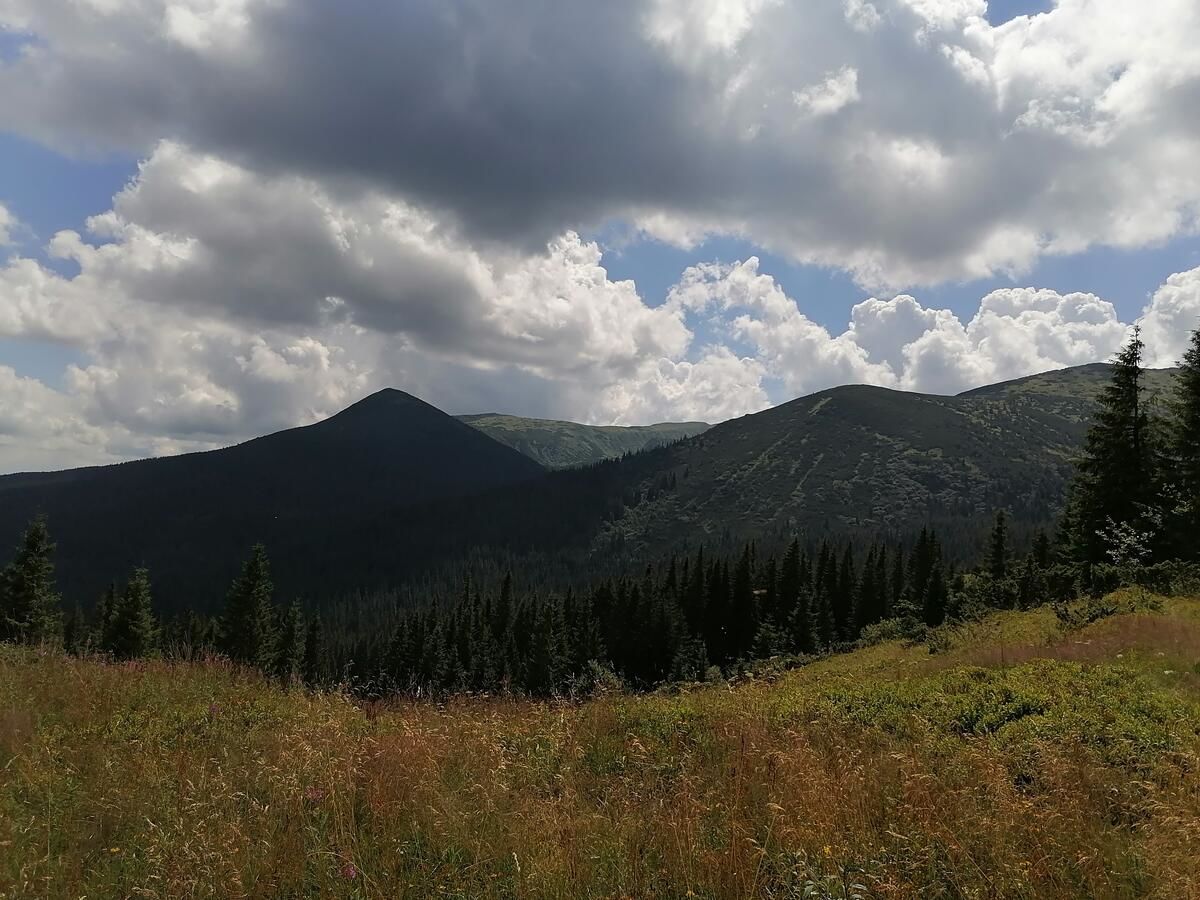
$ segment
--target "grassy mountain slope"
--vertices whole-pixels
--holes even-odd
[[[752,535],[799,530],[904,534],[926,522],[972,527],[987,521],[998,508],[1008,509],[1019,523],[1049,522],[1060,504],[1097,397],[1108,376],[1107,366],[1089,366],[1041,375],[952,397],[914,394],[867,386],[839,387],[719,425],[694,438],[665,449],[657,469],[635,489],[647,498],[606,529],[628,540],[659,546],[677,535],[716,536],[728,530]],[[1169,384],[1169,371],[1151,372],[1151,387],[1160,392]],[[674,476],[672,490],[652,490],[667,473]]]
[[[287,691],[220,665],[116,665],[0,646],[0,896],[85,896],[415,898],[703,897],[709,900],[831,898],[1017,897],[1044,898],[1190,897],[1200,881],[1200,670],[1200,600],[1175,598],[1155,611],[1130,611],[1066,633],[1049,609],[1007,614],[940,632],[936,656],[925,645],[883,644],[777,676],[640,697],[613,693],[576,706],[487,698],[362,708],[341,695]]]
[[[398,510],[540,477],[545,471],[535,462],[406,393],[392,390],[378,392],[327,420],[216,451],[55,473],[0,477],[0,537],[11,545],[33,514],[47,513],[58,545],[60,584],[72,601],[91,602],[111,577],[124,577],[134,565],[150,565],[162,595],[219,598],[248,546],[259,541],[297,560],[310,560],[295,573],[279,572],[283,588],[301,591],[304,577],[320,576],[325,546],[367,522],[388,521]]]
[[[463,421],[551,469],[567,468],[585,465],[668,444],[700,433],[710,428],[708,424],[699,422],[663,423],[646,426],[592,426],[562,421],[535,419],[490,413],[458,417]]]

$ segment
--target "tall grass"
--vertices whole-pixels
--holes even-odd
[[[1200,624],[1188,604],[1158,616],[1118,616],[1065,638],[1018,640],[1013,646],[1038,648],[997,659],[979,633],[959,635],[953,648],[933,658],[924,647],[882,646],[812,666],[777,680],[644,697],[611,696],[575,706],[497,699],[359,707],[344,696],[287,691],[218,663],[117,665],[11,648],[0,649],[0,897],[796,898],[811,897],[1200,897],[1200,676],[1193,670]],[[1040,628],[1045,622],[1017,617],[1003,627]]]

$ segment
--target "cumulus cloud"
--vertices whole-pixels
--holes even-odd
[[[794,92],[793,100],[802,111],[813,116],[821,116],[830,115],[858,101],[860,97],[858,86],[858,71],[852,67],[846,66],[839,70],[831,73],[819,84]]]
[[[830,0],[801,4],[764,0],[564,0],[558,4],[401,1],[353,9],[319,0],[147,0],[106,4],[58,0],[3,0],[0,24],[37,37],[0,67],[0,121],[30,136],[70,150],[118,146],[145,155],[160,139],[174,140],[257,172],[315,179],[341,204],[361,191],[378,191],[428,211],[476,243],[501,242],[520,253],[534,252],[563,234],[614,219],[657,224],[659,236],[733,233],[799,261],[845,268],[866,287],[890,292],[935,282],[1025,271],[1044,254],[1071,253],[1096,244],[1135,247],[1196,230],[1200,203],[1200,115],[1200,8],[1191,0],[1132,5],[1123,0],[1061,0],[1047,13],[989,26],[984,0]]]
[[[1192,334],[1200,325],[1200,267],[1172,275],[1154,294],[1141,321],[1150,365],[1171,366],[1180,360]]]
[[[87,464],[117,461],[121,456],[111,453],[112,435],[99,428],[89,426],[83,419],[80,406],[73,398],[52,389],[35,379],[20,376],[10,367],[0,365],[0,472],[46,470]]]
[[[0,0],[0,26],[31,37],[0,61],[0,120],[8,128],[72,153],[121,148],[145,160],[109,211],[50,239],[43,260],[0,253],[0,337],[69,344],[83,360],[63,373],[61,390],[0,368],[0,471],[206,448],[322,418],[377,387],[400,386],[452,411],[502,411],[627,424],[674,418],[718,420],[760,409],[773,401],[851,381],[947,394],[1008,377],[1110,357],[1129,329],[1104,298],[1024,287],[992,292],[970,318],[920,303],[920,285],[1027,271],[1044,255],[1076,253],[1096,243],[1133,248],[1196,230],[1200,222],[1199,9],[1192,0],[1163,0],[1134,9],[1122,0],[1060,0],[1051,12],[989,26],[984,0],[621,0],[561,3],[403,0],[352,10],[320,0]],[[869,293],[840,332],[817,322],[818,297],[790,297],[755,258],[689,267],[661,305],[647,302],[633,282],[610,279],[590,227],[608,223],[685,248],[728,234],[794,259],[849,271]],[[1141,319],[1155,362],[1172,363],[1200,312],[1200,269],[1171,276],[1150,301]],[[0,205],[0,246],[13,243],[17,221]]]
[[[756,258],[688,267],[660,306],[645,302],[634,283],[609,278],[599,245],[566,231],[535,252],[475,240],[433,212],[378,190],[342,195],[316,180],[288,173],[258,175],[236,163],[168,142],[159,145],[108,212],[89,220],[87,234],[64,230],[49,242],[48,253],[74,265],[70,274],[20,256],[0,267],[0,337],[60,342],[75,347],[85,361],[67,368],[60,391],[9,370],[0,371],[0,467],[5,470],[96,462],[220,446],[261,433],[319,420],[380,386],[400,386],[452,411],[502,410],[607,423],[635,424],[668,419],[721,420],[761,409],[778,400],[852,381],[945,394],[1041,370],[1105,359],[1116,350],[1129,330],[1110,303],[1096,296],[1025,288],[991,292],[967,322],[946,309],[926,308],[913,295],[867,299],[853,307],[846,330],[834,334],[803,311],[810,298],[791,298]],[[1189,321],[1200,317],[1199,269],[1172,276],[1155,295],[1142,317],[1148,341],[1165,358],[1178,353]]]
[[[0,249],[10,244],[13,239],[13,234],[17,225],[17,220],[3,204],[0,204]]]

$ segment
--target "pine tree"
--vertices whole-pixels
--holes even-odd
[[[304,659],[305,643],[305,628],[303,620],[303,613],[298,601],[293,601],[281,619],[275,651],[275,666],[274,673],[285,685],[289,684],[300,674]]]
[[[1136,527],[1142,522],[1146,509],[1157,503],[1156,463],[1147,402],[1144,397],[1143,364],[1144,345],[1136,328],[1131,340],[1119,353],[1113,365],[1112,378],[1100,397],[1099,407],[1087,436],[1083,453],[1078,463],[1070,500],[1070,515],[1073,527],[1073,552],[1080,561],[1094,563],[1106,561],[1107,548],[1101,534],[1112,526]]]
[[[158,632],[152,609],[151,587],[148,570],[144,568],[137,568],[133,574],[125,589],[117,600],[115,610],[112,615],[110,630],[110,644],[104,648],[117,659],[124,660],[143,658],[151,655],[157,650]]]
[[[1173,513],[1169,523],[1171,548],[1175,555],[1187,559],[1194,559],[1200,556],[1200,540],[1196,539],[1200,531],[1200,327],[1192,332],[1189,345],[1180,361],[1172,407],[1172,416],[1170,434],[1170,469],[1176,494]]]
[[[323,624],[319,614],[309,622],[305,637],[302,673],[305,684],[311,689],[319,689],[325,686],[329,677],[327,652]]]
[[[62,634],[62,621],[59,596],[56,591],[53,558],[55,546],[51,541],[45,518],[38,516],[28,527],[12,561],[0,574],[0,640],[37,644],[49,641],[58,642]]]
[[[1051,541],[1044,529],[1039,529],[1035,537],[1032,550],[1032,558],[1035,565],[1040,569],[1046,569],[1050,566],[1052,554]]]
[[[77,655],[86,648],[87,638],[87,631],[86,622],[82,608],[77,603],[72,610],[66,616],[63,628],[63,646],[65,651],[73,655]]]
[[[997,580],[1002,580],[1008,576],[1008,560],[1009,554],[1006,515],[1001,509],[996,515],[989,543],[989,550],[986,563],[987,572],[990,577]]]
[[[274,667],[275,635],[274,609],[272,602],[273,587],[265,548],[261,544],[254,547],[240,574],[231,587],[227,600],[223,628],[226,650],[234,661],[255,667],[264,672],[271,672]]]

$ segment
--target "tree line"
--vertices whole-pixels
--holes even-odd
[[[1147,397],[1144,382],[1144,345],[1137,330],[1116,358],[1082,451],[1056,535],[1038,532],[1023,557],[1013,553],[1005,511],[999,510],[984,554],[976,568],[961,572],[947,562],[937,533],[926,527],[910,544],[793,539],[778,553],[764,553],[752,542],[731,553],[705,552],[668,558],[634,576],[606,579],[585,590],[556,593],[521,592],[511,571],[498,584],[480,585],[463,572],[459,596],[401,613],[390,639],[354,649],[336,678],[321,616],[308,616],[299,604],[276,605],[266,548],[254,546],[215,618],[189,613],[160,624],[154,613],[150,572],[136,568],[122,587],[110,586],[89,618],[77,607],[65,617],[55,588],[52,543],[45,519],[34,520],[0,578],[0,640],[27,643],[63,642],[71,652],[98,651],[121,661],[158,655],[189,659],[215,652],[287,682],[318,687],[349,678],[362,693],[504,691],[543,695],[579,691],[610,678],[643,689],[669,680],[695,680],[771,657],[798,657],[835,651],[864,638],[915,633],[987,608],[1030,607],[1149,576],[1155,566],[1197,563],[1200,552],[1200,328],[1192,334],[1170,398]]]

